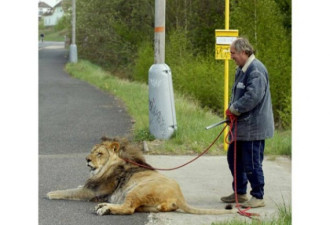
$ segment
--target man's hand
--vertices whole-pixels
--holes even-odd
[[[227,109],[226,112],[226,116],[229,121],[230,119],[230,122],[236,119],[238,117],[229,110],[231,109]]]
[[[233,104],[229,107],[229,111],[236,116],[239,116],[241,113],[236,110],[238,109],[235,109]]]

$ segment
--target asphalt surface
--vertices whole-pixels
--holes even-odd
[[[64,43],[55,43],[45,42],[39,44],[39,225],[51,225],[62,224],[71,225],[110,224],[137,225],[146,223],[148,215],[144,213],[136,214],[129,217],[121,216],[102,217],[91,213],[96,203],[68,201],[52,201],[45,199],[46,193],[53,190],[71,188],[83,184],[88,177],[88,171],[85,161],[85,157],[93,145],[99,142],[100,138],[104,135],[110,137],[127,135],[132,126],[131,119],[118,100],[111,96],[86,83],[71,77],[64,71],[64,66],[68,59],[68,51],[64,49]]]
[[[236,218],[246,221],[246,218],[238,215],[193,215],[176,212],[166,213],[138,213],[128,216],[113,215],[109,216],[98,216],[92,212],[96,203],[75,201],[49,200],[45,198],[47,191],[77,187],[85,182],[89,174],[85,161],[85,157],[93,145],[99,142],[99,138],[104,135],[109,136],[119,136],[128,135],[131,128],[131,119],[120,102],[113,97],[79,80],[72,78],[64,72],[63,68],[68,59],[67,52],[63,47],[64,43],[42,43],[39,47],[39,225],[48,225],[63,224],[68,225],[113,224],[138,225],[143,224],[154,225],[209,225],[213,222],[230,220]],[[232,193],[231,186],[231,177],[225,156],[203,156],[193,163],[181,169],[162,173],[177,180],[180,185],[187,202],[193,206],[203,208],[224,208],[226,204],[219,201],[220,197]],[[277,215],[279,205],[291,205],[291,161],[280,157],[275,160],[265,159],[263,164],[265,176],[265,195],[266,207],[249,210],[260,214],[262,220],[267,220]],[[151,165],[161,168],[168,168],[180,165],[190,160],[193,156],[164,156],[146,155],[146,159]]]

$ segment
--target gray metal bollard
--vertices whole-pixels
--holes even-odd
[[[77,63],[78,59],[77,52],[77,48],[76,44],[71,44],[70,47],[69,58],[69,62],[73,63]]]
[[[149,92],[149,127],[151,134],[155,136],[158,139],[169,139],[177,128],[176,114],[175,113],[174,97],[172,81],[172,76],[171,71],[168,65],[164,64],[154,64],[150,67],[148,76]]]

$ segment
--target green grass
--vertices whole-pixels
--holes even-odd
[[[128,112],[135,121],[133,129],[133,135],[136,141],[148,140],[152,142],[153,138],[149,132],[148,85],[138,82],[134,82],[118,78],[105,71],[99,67],[85,60],[81,60],[75,64],[66,64],[66,70],[74,77],[86,81],[103,90],[113,94],[123,101]],[[190,154],[202,152],[214,139],[218,134],[222,127],[214,128],[210,130],[205,130],[205,127],[221,120],[218,116],[207,110],[201,108],[197,102],[179,93],[175,93],[175,104],[178,129],[170,140],[157,142],[157,145],[153,145],[153,142],[149,143],[151,147],[151,153],[158,154]],[[291,132],[276,132],[274,140],[269,141],[269,146],[266,152],[279,154],[291,149]],[[215,146],[210,149],[210,154],[224,154],[223,145],[223,136],[220,141],[216,142]],[[286,150],[275,150],[272,148],[281,148]],[[283,139],[289,140],[281,143]]]
[[[63,41],[64,43],[65,39],[64,36],[69,32],[66,29],[58,31],[56,31],[54,27],[44,27],[43,25],[39,25],[39,34],[38,38],[40,41],[40,34],[43,33],[45,35],[44,40],[45,41]]]
[[[277,206],[278,210],[277,215],[272,217],[273,218],[261,218],[260,220],[252,219],[247,219],[243,218],[225,221],[226,222],[214,222],[210,225],[291,225],[292,223],[292,215],[291,206],[287,206],[285,203],[282,205]]]
[[[275,130],[275,133],[273,138],[269,139],[266,140],[266,143],[265,154],[270,155],[282,155],[291,156],[291,140],[292,142],[291,135],[291,130],[283,131],[279,131]]]

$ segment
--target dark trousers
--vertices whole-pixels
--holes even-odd
[[[246,194],[248,181],[249,181],[252,189],[250,193],[253,196],[259,199],[263,199],[264,191],[264,178],[262,166],[262,162],[264,157],[264,152],[265,140],[259,140],[257,141],[237,141],[236,146],[236,157],[237,161],[236,165],[237,167],[236,171],[237,177],[237,194]],[[227,159],[229,166],[231,172],[234,178],[234,142],[228,146]],[[234,180],[233,178],[232,186],[234,191]]]

